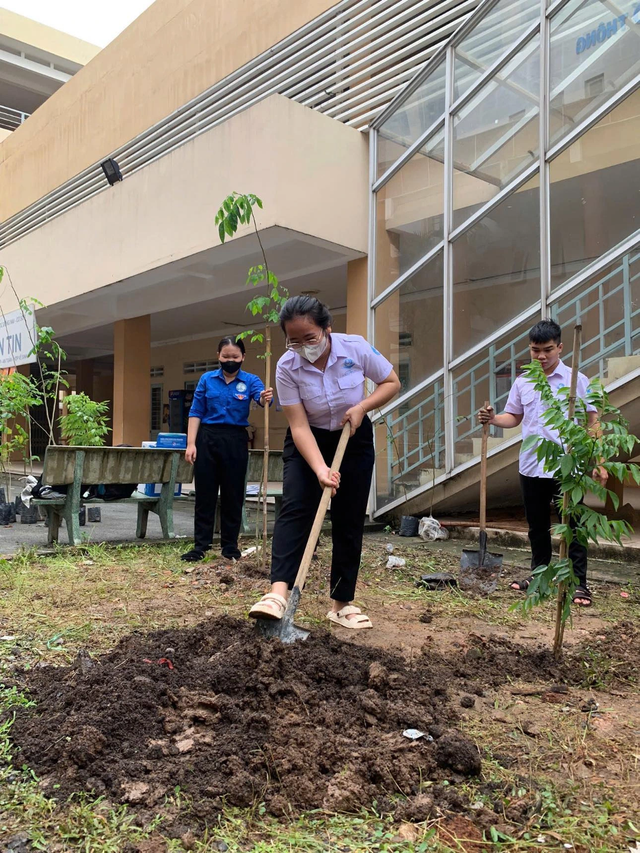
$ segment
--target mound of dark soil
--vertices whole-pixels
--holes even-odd
[[[628,620],[614,625],[564,653],[560,661],[555,660],[550,646],[526,647],[507,637],[489,636],[469,634],[467,638],[469,647],[450,659],[449,678],[464,683],[471,691],[474,686],[479,688],[498,687],[509,680],[544,681],[584,687],[629,686],[637,685],[640,678],[640,628]],[[435,656],[423,648],[423,653],[435,666]]]
[[[452,786],[432,785],[427,800],[420,791],[421,780],[454,780],[480,772],[480,757],[476,747],[455,730],[456,712],[448,703],[442,669],[430,669],[426,655],[413,667],[394,655],[341,642],[323,630],[314,631],[308,641],[290,646],[258,638],[250,624],[224,617],[191,628],[125,637],[113,652],[93,661],[84,654],[70,668],[45,667],[27,674],[27,686],[37,707],[21,711],[12,729],[19,760],[31,766],[42,779],[46,790],[61,797],[86,789],[144,810],[158,808],[178,785],[193,802],[195,815],[203,820],[217,814],[224,802],[243,807],[262,800],[273,814],[306,809],[353,810],[402,792],[421,814],[433,806],[462,805]],[[428,735],[412,742],[401,734],[406,728],[420,729]]]

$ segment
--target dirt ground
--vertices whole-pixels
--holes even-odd
[[[3,567],[0,652],[5,684],[32,700],[8,711],[13,767],[26,766],[37,776],[39,790],[64,810],[70,795],[84,795],[126,810],[138,827],[160,826],[149,834],[158,850],[209,849],[209,829],[229,817],[229,809],[259,810],[258,835],[272,825],[286,826],[311,814],[354,815],[366,812],[389,822],[389,846],[317,847],[334,850],[629,850],[639,836],[638,786],[640,755],[640,596],[634,588],[603,584],[595,588],[594,608],[576,613],[560,663],[552,658],[553,606],[544,606],[529,619],[509,609],[514,599],[507,582],[513,571],[508,565],[496,594],[476,599],[453,588],[433,593],[415,586],[421,572],[456,570],[456,556],[415,540],[392,540],[408,567],[388,571],[384,539],[372,536],[366,544],[357,602],[372,617],[373,631],[351,632],[326,621],[329,548],[323,543],[300,608],[300,623],[313,631],[308,641],[289,646],[257,637],[245,611],[266,586],[265,572],[247,559],[232,567],[216,560],[186,567],[177,560],[178,549],[93,549],[39,562],[35,557]],[[11,832],[26,825],[0,804],[0,839],[3,819]],[[274,844],[263,848],[246,831],[236,850],[281,849]],[[144,841],[117,849],[154,851]],[[424,733],[415,741],[402,734],[409,728]],[[50,850],[103,848],[57,846]]]

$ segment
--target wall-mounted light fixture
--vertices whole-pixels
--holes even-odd
[[[101,163],[102,169],[109,184],[113,185],[118,182],[124,180],[117,162],[112,157]]]

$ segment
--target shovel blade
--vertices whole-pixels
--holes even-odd
[[[277,620],[271,620],[262,618],[256,619],[256,629],[261,636],[267,638],[278,638],[282,642],[286,644],[290,644],[300,640],[306,640],[310,634],[309,630],[300,628],[293,623],[293,619],[302,593],[298,587],[294,587],[292,591],[284,614],[282,618]]]
[[[468,549],[463,549],[460,564],[461,569],[472,569],[476,568],[495,569],[499,569],[502,567],[503,555],[485,551],[482,560],[480,551]]]
[[[485,551],[484,556],[477,550],[464,549],[461,556],[459,580],[459,585],[461,589],[478,593],[482,595],[489,595],[497,589],[498,581],[503,559],[502,554],[495,554]]]
[[[286,626],[282,624],[283,620],[278,620],[256,619],[256,630],[263,638],[278,638],[282,642],[286,644],[290,644],[300,640],[305,640],[309,636],[310,631],[298,627],[292,623]]]

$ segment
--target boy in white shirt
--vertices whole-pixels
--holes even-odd
[[[545,463],[538,461],[535,447],[520,452],[519,467],[522,493],[532,552],[531,569],[550,564],[552,555],[551,532],[551,503],[558,515],[557,500],[560,495],[560,484],[545,468]],[[534,435],[560,443],[558,433],[543,423],[545,407],[540,394],[526,375],[520,375],[512,386],[503,414],[497,415],[491,405],[478,412],[478,422],[491,424],[508,430],[522,424],[522,439]],[[571,370],[559,359],[563,349],[560,326],[553,321],[544,320],[534,325],[529,334],[529,347],[531,358],[540,361],[552,390],[556,397],[560,388],[570,386]],[[569,557],[572,561],[574,572],[579,582],[573,597],[573,604],[589,608],[592,598],[587,582],[587,549],[574,538],[569,548]],[[589,380],[581,372],[578,376],[577,397],[586,401]],[[598,416],[595,407],[586,403],[589,429],[598,429]],[[531,575],[524,580],[512,582],[511,588],[518,591],[526,591],[532,579]],[[602,466],[593,471],[593,478],[605,486],[608,474]]]

